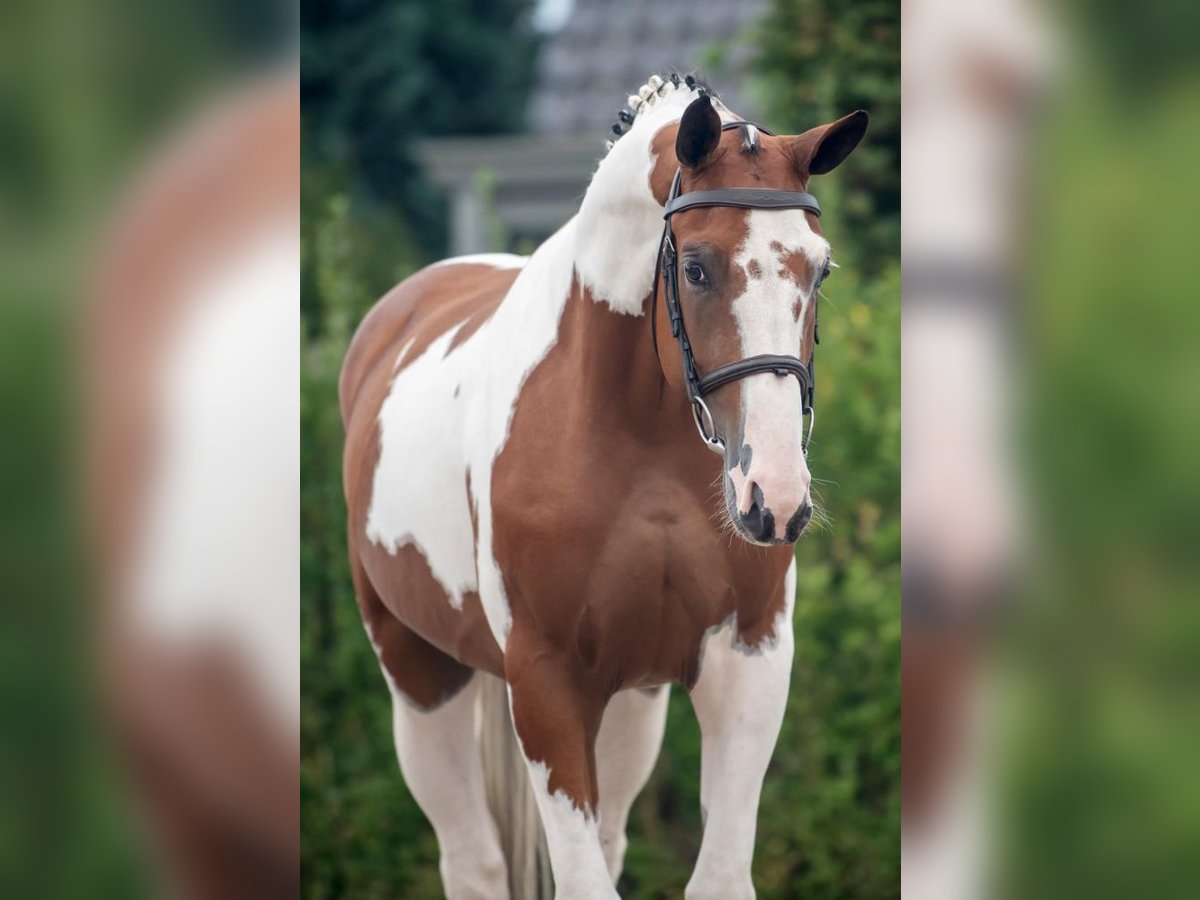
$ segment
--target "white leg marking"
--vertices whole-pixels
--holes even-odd
[[[705,811],[705,829],[699,857],[685,894],[688,900],[707,898],[734,900],[755,897],[751,876],[758,805],[763,780],[780,728],[787,699],[794,644],[790,618],[795,587],[795,564],[794,560],[785,581],[786,615],[774,641],[764,644],[757,652],[734,644],[725,628],[707,637],[700,676],[691,694],[702,732],[701,800]]]
[[[452,698],[429,713],[418,710],[387,680],[393,695],[393,721],[396,750],[403,776],[411,792],[435,830],[441,854],[440,870],[446,897],[450,900],[503,900],[508,897],[506,868],[496,828],[487,807],[481,760],[475,729],[475,703],[479,677],[475,677]]]
[[[555,900],[618,900],[601,847],[599,821],[596,815],[580,808],[562,791],[549,792],[550,770],[544,762],[529,759],[521,745],[545,833],[555,884]],[[509,688],[510,712],[512,707],[512,692]]]
[[[649,695],[639,690],[624,691],[613,697],[605,711],[597,742],[596,751],[600,814],[600,841],[611,878],[615,884],[620,874],[627,845],[626,826],[631,806],[651,774],[662,743],[670,690],[665,685]]]
[[[549,770],[545,764],[526,760],[545,833],[554,875],[556,900],[616,900],[618,896],[613,887],[600,844],[599,823],[596,816],[581,810],[561,791],[550,793],[548,789]]]

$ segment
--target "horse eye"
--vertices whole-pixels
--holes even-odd
[[[826,263],[817,281],[817,286],[820,287],[831,274],[831,268],[828,262]]]
[[[684,274],[688,281],[694,284],[704,283],[706,280],[705,272],[699,264],[689,261],[684,263]]]

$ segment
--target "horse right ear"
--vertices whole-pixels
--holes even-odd
[[[676,156],[682,166],[694,168],[703,163],[719,144],[722,126],[720,116],[713,107],[709,96],[706,94],[699,97],[688,106],[681,119],[676,141]]]
[[[794,139],[793,153],[797,168],[806,176],[824,174],[836,168],[858,145],[865,133],[870,118],[866,111],[858,110],[831,123],[811,129]]]

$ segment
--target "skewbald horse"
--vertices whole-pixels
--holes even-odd
[[[751,870],[759,793],[784,712],[793,652],[794,543],[811,515],[801,379],[765,370],[739,377],[705,396],[712,442],[697,441],[681,343],[672,340],[666,280],[657,278],[665,204],[677,193],[746,188],[803,192],[811,176],[832,170],[855,148],[867,126],[862,111],[796,136],[774,136],[735,117],[697,81],[654,77],[629,101],[628,128],[597,167],[578,214],[527,258],[498,254],[453,259],[425,268],[389,292],[362,322],[345,359],[340,384],[350,559],[360,610],[393,697],[395,745],[405,780],[435,829],[447,897],[525,900],[536,892],[527,859],[514,859],[520,836],[507,833],[517,794],[488,805],[489,774],[479,748],[496,721],[517,739],[508,745],[527,773],[537,811],[521,828],[542,827],[559,898],[616,897],[628,813],[660,750],[670,682],[687,687],[701,728],[704,836],[687,897],[752,898]],[[828,271],[830,250],[811,209],[721,206],[687,208],[671,217],[671,244],[678,252],[676,294],[698,372],[765,354],[811,360],[819,282]]]

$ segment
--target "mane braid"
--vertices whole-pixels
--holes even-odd
[[[638,116],[645,110],[653,106],[658,99],[681,86],[690,91],[696,91],[701,95],[709,95],[717,105],[723,107],[718,94],[712,90],[706,81],[694,73],[681,74],[672,70],[665,78],[655,74],[648,77],[646,82],[634,93],[627,98],[627,108],[623,107],[617,110],[617,120],[611,127],[613,137],[606,142],[606,151],[611,150],[615,143],[635,122]]]

